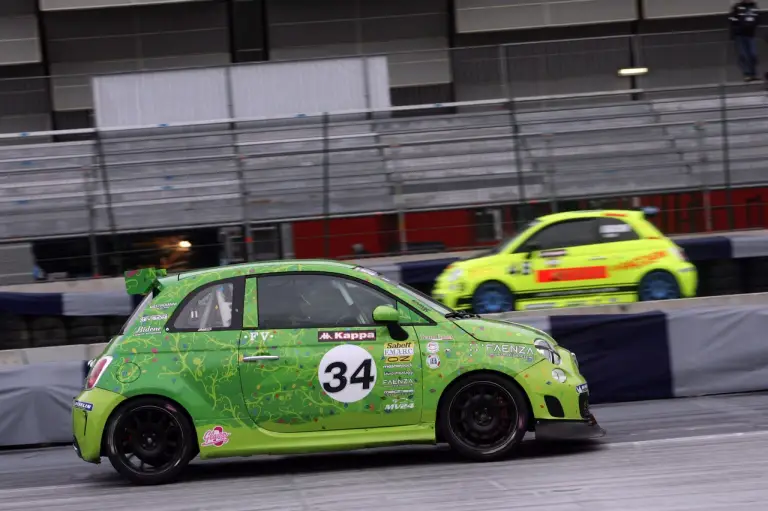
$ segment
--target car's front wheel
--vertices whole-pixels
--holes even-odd
[[[439,428],[452,449],[464,457],[477,461],[496,461],[508,457],[519,445],[526,433],[530,411],[526,399],[518,387],[499,375],[487,373],[469,375],[452,387],[444,397],[439,416]]]
[[[193,427],[186,415],[179,410],[177,406],[161,398],[143,397],[128,402],[114,413],[107,424],[106,453],[113,467],[123,476],[134,483],[148,485],[169,483],[176,479],[196,454],[196,435]]]

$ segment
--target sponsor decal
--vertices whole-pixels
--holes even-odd
[[[164,303],[152,304],[149,308],[149,309],[156,310],[166,310],[174,307],[178,304],[175,302],[171,303]]]
[[[608,294],[615,293],[631,293],[636,291],[636,286],[612,286],[610,287],[588,287],[566,290],[556,290],[539,292],[525,293],[518,293],[519,299],[529,299],[552,298],[586,295]]]
[[[546,261],[546,265],[549,267],[554,267],[559,266],[561,261],[558,259],[549,259]]]
[[[405,364],[386,364],[382,367],[385,369],[402,369],[411,368],[411,364],[403,363]]]
[[[440,359],[438,355],[434,354],[431,354],[426,357],[426,362],[429,368],[432,369],[436,369],[440,367]]]
[[[214,428],[205,432],[203,438],[202,447],[220,447],[227,443],[228,443],[231,433],[225,432],[222,426],[215,426]]]
[[[415,390],[411,389],[396,389],[394,390],[387,390],[383,392],[384,396],[393,396],[405,394],[413,394]]]
[[[385,362],[388,364],[408,362],[411,362],[414,354],[414,343],[410,341],[403,342],[387,342],[384,347]]]
[[[384,406],[385,411],[401,410],[414,409],[416,404],[412,403],[394,403],[388,404]]]
[[[562,257],[567,255],[567,250],[565,249],[559,249],[557,250],[551,250],[541,251],[539,255],[542,257],[546,258],[551,257]]]
[[[486,346],[486,355],[497,357],[498,356],[523,359],[532,362],[534,357],[534,351],[533,347],[513,344],[490,344]]]
[[[440,334],[436,335],[427,335],[420,337],[424,340],[431,341],[444,341],[453,340],[453,337],[449,335],[445,335]]]
[[[565,282],[604,279],[608,278],[608,266],[587,266],[585,267],[562,268],[554,269],[538,270],[536,273],[536,279],[538,283]]]
[[[392,386],[396,387],[403,386],[411,386],[415,383],[413,379],[406,378],[402,379],[390,379],[392,380],[385,379],[383,382],[384,386]]]
[[[362,341],[371,340],[376,340],[376,330],[365,330],[363,331],[318,331],[318,342],[325,342]]]
[[[600,225],[599,231],[602,236],[606,238],[613,238],[617,237],[621,234],[625,233],[632,232],[632,227],[629,225],[622,222],[622,223],[607,225]]]
[[[427,344],[427,351],[430,353],[437,353],[439,350],[439,344],[436,342],[432,341]]]
[[[642,268],[664,258],[667,254],[665,250],[661,250],[633,258],[629,260],[613,266],[611,269],[618,271]]]
[[[581,384],[576,387],[577,392],[580,394],[588,392],[588,387],[587,383],[583,383],[585,384]]]
[[[400,375],[411,376],[414,374],[413,371],[394,371],[392,372],[386,372],[385,375],[388,376],[395,376]]]
[[[161,314],[157,315],[145,316],[140,319],[140,322],[143,323],[150,321],[158,321],[165,320],[169,317],[168,316],[167,314]]]
[[[134,335],[139,335],[156,334],[162,331],[161,327],[145,326],[138,326],[134,332]]]
[[[76,400],[75,402],[74,400],[74,408],[82,409],[83,410],[88,411],[92,411],[93,409],[93,404]]]

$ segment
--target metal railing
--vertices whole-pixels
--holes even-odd
[[[352,216],[391,215],[396,219],[391,242],[377,252],[398,253],[412,250],[413,243],[446,243],[414,234],[414,212],[516,205],[514,225],[531,219],[530,203],[547,204],[546,211],[559,211],[580,200],[637,197],[670,192],[698,194],[704,207],[704,230],[740,228],[733,189],[764,185],[768,150],[768,100],[750,85],[712,85],[693,88],[642,89],[401,107],[385,110],[323,113],[287,119],[227,119],[193,124],[0,135],[0,241],[88,238],[88,247],[82,255],[57,253],[49,257],[89,257],[89,266],[81,273],[94,275],[117,274],[125,267],[119,256],[160,249],[131,247],[130,233],[153,232],[168,236],[204,228],[234,227],[243,240],[253,239],[254,229],[303,220],[322,220],[320,248],[306,249],[311,234],[282,233],[300,246],[291,252],[299,256],[343,257],[351,255],[354,236],[346,235],[349,245],[339,246],[327,220]],[[245,261],[287,252],[282,246],[256,251],[253,243],[243,243]],[[92,140],[52,143],[51,136],[88,135]],[[220,243],[216,240],[197,244],[193,251]],[[666,99],[679,92],[683,99]],[[718,211],[726,211],[725,224]],[[557,103],[557,109],[541,107]]]

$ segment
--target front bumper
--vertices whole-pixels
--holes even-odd
[[[606,431],[598,424],[595,417],[590,414],[586,419],[580,420],[537,420],[535,426],[535,436],[537,440],[588,440],[600,438],[606,435]]]

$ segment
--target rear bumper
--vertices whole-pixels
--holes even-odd
[[[588,440],[600,438],[606,435],[606,431],[598,424],[594,416],[590,414],[586,419],[580,420],[537,420],[535,426],[535,436],[537,440]]]

